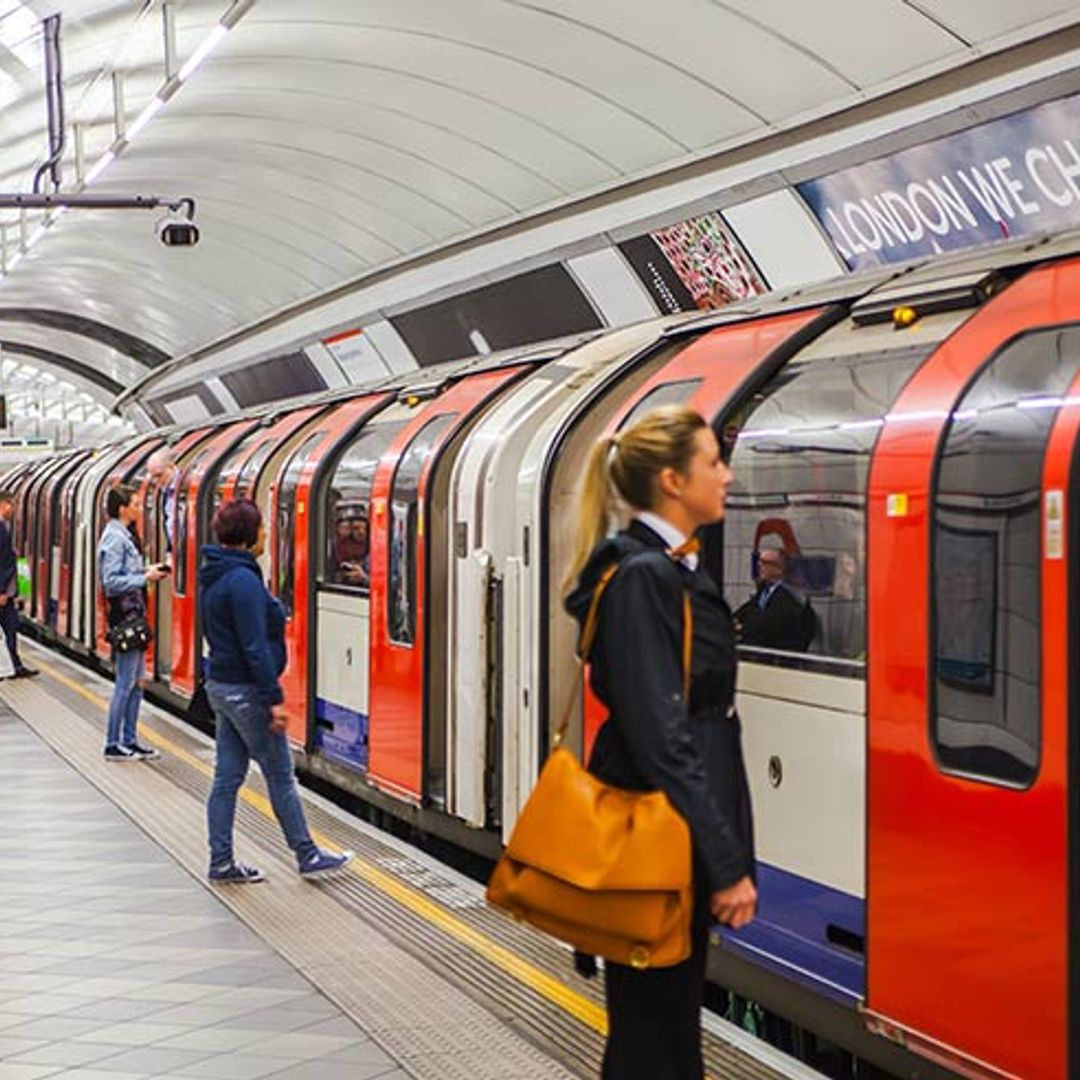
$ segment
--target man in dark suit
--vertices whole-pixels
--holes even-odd
[[[740,633],[739,644],[795,652],[807,652],[817,629],[817,618],[808,600],[785,581],[787,570],[787,555],[782,549],[771,548],[758,551],[758,582],[755,594],[733,614]]]
[[[26,666],[22,661],[18,652],[17,637],[19,618],[17,607],[18,582],[16,553],[14,548],[11,529],[14,512],[14,500],[10,493],[0,491],[0,627],[3,631],[14,669],[14,677],[30,677],[38,674],[37,670]]]

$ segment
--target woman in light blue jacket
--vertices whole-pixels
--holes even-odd
[[[147,568],[131,530],[136,517],[133,490],[121,485],[109,490],[106,497],[106,512],[109,519],[99,541],[97,552],[98,575],[106,599],[108,626],[113,628],[132,615],[146,615],[146,586],[164,577],[168,571],[159,567]],[[138,713],[142,698],[141,680],[145,662],[145,650],[137,649],[121,652],[113,649],[116,671],[114,688],[109,707],[104,754],[106,761],[127,762],[151,759],[159,756],[158,751],[140,744],[136,736]]]

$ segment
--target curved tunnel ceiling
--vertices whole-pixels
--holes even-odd
[[[666,4],[587,0],[255,0],[213,53],[88,191],[188,195],[197,199],[202,242],[193,250],[166,250],[154,236],[154,216],[143,212],[73,211],[57,221],[0,283],[1,335],[19,341],[21,325],[35,327],[34,348],[50,351],[47,334],[77,335],[129,357],[129,376],[377,268],[592,192],[601,191],[843,109],[1080,20],[1080,5],[1059,0],[987,0],[964,4],[944,0],[667,0]],[[34,20],[61,10],[68,122],[77,123],[88,168],[114,141],[112,72],[122,72],[128,128],[164,84],[160,4],[111,0],[0,0],[0,190],[27,190],[45,146],[41,51],[32,34]],[[179,64],[191,56],[229,8],[228,0],[192,0],[174,5]],[[83,368],[95,362],[59,344],[51,350]],[[64,186],[75,184],[74,149],[69,130]],[[18,229],[7,230],[9,258],[18,247]]]

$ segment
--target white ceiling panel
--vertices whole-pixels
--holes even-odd
[[[364,275],[565,202],[827,115],[1002,47],[1080,21],[1080,2],[992,0],[641,0],[256,0],[174,0],[178,63],[186,62],[223,18],[234,24],[208,59],[177,89],[164,78],[161,0],[2,0],[16,20],[0,19],[0,187],[26,191],[45,150],[41,49],[31,24],[58,9],[61,14],[68,136],[63,163],[66,189],[76,186],[71,123],[79,124],[88,168],[114,145],[121,154],[88,192],[193,197],[203,240],[194,250],[166,250],[153,235],[157,213],[72,211],[56,223],[0,282],[0,306],[33,308],[97,321],[138,340],[78,347],[79,329],[34,326],[25,343],[71,357],[125,382],[143,369],[124,349],[182,354]],[[169,99],[133,143],[115,142],[113,72],[122,75],[127,128],[158,93]],[[2,211],[9,256],[21,245],[16,214]],[[24,325],[0,323],[0,337]]]
[[[1060,26],[1075,23],[1077,16],[1076,4],[1065,0],[909,0],[911,7],[936,20],[972,44],[990,44],[1002,37],[1012,38],[1019,31],[1022,38],[1030,38]]]

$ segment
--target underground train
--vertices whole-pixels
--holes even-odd
[[[1080,234],[1063,234],[855,276],[708,314],[682,315],[549,345],[429,368],[384,382],[18,466],[3,482],[16,493],[16,541],[34,570],[26,617],[43,637],[96,663],[109,663],[93,553],[110,484],[135,485],[148,560],[171,560],[173,575],[152,591],[147,683],[180,704],[196,694],[202,666],[196,571],[215,505],[239,494],[256,499],[270,528],[263,569],[287,613],[286,709],[300,767],[386,811],[488,856],[497,853],[536,777],[558,716],[574,694],[575,626],[562,610],[559,587],[570,556],[576,487],[589,446],[662,402],[686,402],[710,418],[735,471],[725,521],[704,536],[703,558],[734,609],[753,594],[760,549],[783,550],[789,584],[814,612],[813,640],[797,652],[758,645],[741,649],[739,704],[757,824],[761,912],[750,928],[725,936],[710,960],[712,976],[909,1076],[1060,1078],[1080,1071],[1080,942],[1076,932],[1080,885],[1080,665],[1069,661],[1080,608],[1080,558],[1072,550],[1080,513]],[[166,444],[178,462],[170,555],[162,493],[147,480],[147,456]],[[603,716],[588,699],[576,702],[572,741],[586,751]]]

